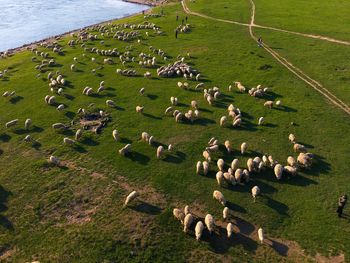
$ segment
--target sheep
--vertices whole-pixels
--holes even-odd
[[[171,106],[167,108],[164,113],[166,116],[169,112],[170,114],[173,110],[173,106],[172,108]]]
[[[226,220],[228,219],[230,210],[228,209],[230,208],[226,207],[223,209],[223,219]]]
[[[56,109],[59,111],[61,111],[65,108],[64,104],[60,104]]]
[[[75,140],[77,141],[81,138],[83,133],[82,129],[78,129],[75,134]]]
[[[24,139],[25,142],[31,142],[32,141],[32,137],[30,135],[26,135]]]
[[[145,88],[144,87],[139,90],[140,95],[144,95],[145,91]]]
[[[241,154],[244,155],[247,149],[247,143],[245,142],[244,141],[241,145]]]
[[[207,161],[203,161],[202,165],[203,167],[203,175],[207,176],[206,175],[208,174],[209,170],[209,163]]]
[[[260,117],[258,121],[258,124],[259,126],[263,124],[264,121],[264,117]]]
[[[297,168],[292,166],[284,166],[283,169],[283,171],[288,173],[294,176],[297,174]]]
[[[139,193],[136,191],[131,192],[126,198],[123,206],[124,207],[125,207],[131,202],[139,196]]]
[[[222,116],[220,119],[220,125],[222,128],[225,124],[227,120],[227,117],[226,116]]]
[[[288,138],[291,143],[295,143],[296,139],[295,135],[293,134],[289,134],[289,137]]]
[[[136,106],[136,112],[139,113],[143,113],[144,107],[142,106]]]
[[[277,165],[277,160],[276,162],[270,154],[268,157],[268,162],[269,160],[270,164],[271,167],[275,167],[276,163]]]
[[[243,172],[243,177],[246,183],[247,182],[248,183],[250,179],[249,171],[246,169],[244,169]]]
[[[211,152],[217,152],[219,150],[219,146],[220,145],[216,144],[209,147],[206,147],[206,151]]]
[[[53,105],[55,102],[55,96],[51,96],[50,98],[49,96],[48,103],[49,105]]]
[[[240,184],[241,182],[241,180],[243,173],[242,169],[238,169],[235,171],[235,175],[234,176],[237,183]]]
[[[198,161],[196,164],[196,174],[200,174],[201,172],[202,165],[201,161]]]
[[[174,217],[180,221],[181,221],[182,225],[184,222],[184,220],[185,216],[183,212],[179,209],[178,208],[174,208],[173,211],[173,213]]]
[[[154,136],[150,136],[148,140],[149,145],[152,145],[155,140],[155,137]]]
[[[224,182],[224,176],[222,171],[220,171],[216,173],[216,179],[219,186],[223,186]]]
[[[66,144],[72,145],[76,142],[75,141],[69,138],[65,137],[64,139],[63,137],[63,142]]]
[[[183,116],[181,112],[179,112],[175,117],[175,121],[178,122],[180,122],[181,121]]]
[[[264,106],[270,108],[270,110],[273,106],[273,101],[266,101],[264,104]]]
[[[52,155],[52,156],[49,157],[49,163],[53,164],[57,166],[59,166],[60,162],[60,160],[56,157]]]
[[[295,158],[291,156],[290,155],[287,159],[287,162],[290,166],[295,167],[297,163],[296,162]]]
[[[59,88],[57,91],[57,93],[58,95],[62,95],[63,93],[63,88]]]
[[[119,134],[117,130],[113,130],[112,133],[112,135],[115,141],[118,141],[119,137]]]
[[[209,162],[211,162],[211,158],[210,153],[206,150],[204,151],[203,152],[203,156],[205,159],[206,160]]]
[[[209,140],[208,145],[213,145],[215,141],[217,141],[215,137],[213,137]]]
[[[269,163],[268,157],[265,155],[263,155],[262,158],[262,160],[265,166],[267,166]]]
[[[184,209],[184,212],[185,216],[190,213],[190,210],[188,205],[186,205]]]
[[[247,161],[247,167],[249,172],[253,172],[255,169],[255,165],[252,158],[249,158]]]
[[[159,146],[157,149],[156,155],[158,160],[159,159],[162,157],[162,156],[164,152],[164,147],[163,146]]]
[[[193,221],[193,216],[191,214],[187,214],[184,219],[184,230],[183,230],[186,234],[189,229]]]
[[[70,67],[71,71],[75,71],[76,67],[75,69],[75,64],[72,64]]]
[[[251,190],[252,196],[255,203],[256,198],[260,193],[260,188],[258,186],[254,186]]]
[[[150,135],[146,132],[142,132],[141,136],[141,140],[147,142],[149,141]]]
[[[177,82],[177,85],[179,88],[183,88],[183,83],[181,82]]]
[[[246,88],[239,82],[235,82],[235,84],[239,91],[242,93],[246,91]]]
[[[168,146],[168,150],[170,153],[173,149],[173,146],[174,145],[170,144]]]
[[[200,83],[196,85],[195,90],[202,88],[204,85],[204,83]]]
[[[260,227],[258,230],[258,237],[261,243],[262,245],[264,241],[264,232],[262,228]]]
[[[227,232],[227,236],[229,240],[230,239],[234,231],[234,228],[232,223],[228,223],[226,228]]]
[[[32,124],[32,120],[30,119],[26,119],[24,126],[25,129],[28,130],[29,130],[29,129]]]
[[[127,144],[127,145],[123,147],[123,148],[119,150],[119,154],[123,155],[124,156],[128,153],[130,152],[131,148],[131,144]]]
[[[305,167],[308,168],[311,166],[312,162],[312,158],[311,154],[305,153],[300,153],[297,158],[297,161],[300,165]]]
[[[214,230],[214,225],[215,225],[213,216],[211,214],[207,214],[205,217],[205,224],[207,227],[208,230],[211,235]]]
[[[231,168],[234,172],[235,171],[238,169],[239,165],[239,160],[238,159],[234,159],[231,164]]]
[[[202,222],[203,221],[198,221],[195,227],[195,230],[196,240],[199,241],[199,238],[200,240],[203,232],[204,226]]]
[[[293,147],[295,153],[296,152],[306,152],[307,150],[305,146],[301,144],[295,143]]]
[[[195,109],[198,109],[198,102],[194,100],[192,101],[191,102],[191,107]]]
[[[15,120],[12,120],[6,123],[5,126],[7,128],[13,127],[13,126],[17,125],[18,121],[18,119],[13,119]]]
[[[106,100],[106,105],[109,107],[116,107],[116,105],[114,101],[112,100]]]
[[[62,123],[54,123],[53,125],[52,123],[52,128],[55,129],[67,129],[67,126]]]
[[[281,101],[279,100],[277,101],[276,101],[275,105],[278,106],[282,105],[281,104]]]
[[[225,163],[223,159],[218,159],[217,164],[219,170],[222,171],[224,170],[224,167]]]
[[[213,193],[213,198],[215,199],[224,206],[226,205],[226,201],[223,194],[219,191],[215,190]]]
[[[206,98],[207,101],[209,105],[212,105],[214,100],[214,98],[210,95],[209,94]]]
[[[276,164],[276,166],[274,168],[274,172],[277,179],[280,180],[282,178],[283,166],[280,164]]]
[[[100,93],[104,91],[105,89],[105,87],[104,86],[100,86],[97,90],[97,93]]]
[[[177,98],[172,96],[170,99],[172,105],[176,106],[178,103],[178,99]]]

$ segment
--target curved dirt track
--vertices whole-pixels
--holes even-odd
[[[263,43],[263,48],[277,60],[281,64],[285,67],[296,76],[317,91],[322,95],[328,99],[332,104],[340,108],[346,113],[350,115],[350,108],[348,105],[338,98],[327,89],[322,86],[319,82],[313,79],[306,74],[300,69],[293,65],[293,64],[273,50],[267,45]],[[182,5],[185,12],[189,14],[199,16],[208,19],[232,24],[236,24],[242,26],[248,26],[250,35],[253,40],[257,42],[257,38],[254,34],[253,29],[255,27],[270,29],[280,31],[284,30],[260,26],[259,26],[254,23],[255,19],[255,4],[253,0],[249,0],[252,6],[251,13],[251,19],[250,24],[247,24],[229,20],[219,19],[202,14],[191,11],[187,6],[185,1],[183,0]],[[301,35],[309,37],[314,36],[313,38],[317,38],[323,40],[325,37],[304,34],[302,33],[292,32]],[[342,41],[332,39],[331,43],[337,41],[341,42]],[[292,31],[283,31],[290,33]],[[349,46],[350,42],[346,42]]]

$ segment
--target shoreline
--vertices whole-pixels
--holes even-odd
[[[4,51],[0,51],[0,54],[8,53],[10,55],[26,50],[31,47],[36,46],[42,43],[50,41],[59,40],[59,39],[68,35],[72,33],[75,33],[89,28],[95,26],[101,25],[112,22],[120,20],[126,18],[128,18],[142,14],[144,12],[140,11],[142,12],[139,12],[117,18],[111,19],[79,28],[75,29],[59,34],[55,35],[36,41],[26,44],[24,44],[21,46],[9,49]],[[158,6],[166,2],[166,0],[160,1],[152,2],[148,0],[122,0],[122,1],[131,3],[135,4],[146,5],[150,7],[144,10],[145,12],[149,12],[153,7]]]

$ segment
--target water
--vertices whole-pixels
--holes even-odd
[[[63,0],[59,1],[49,0],[0,0],[1,11],[0,14],[0,51],[3,51],[59,34],[69,31],[112,19],[119,18],[139,12],[148,8],[148,6],[123,2],[120,0]]]

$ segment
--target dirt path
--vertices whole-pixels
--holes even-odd
[[[275,58],[279,63],[285,67],[296,76],[310,86],[315,90],[325,97],[334,105],[338,107],[348,114],[350,115],[350,107],[344,102],[337,97],[324,87],[317,81],[313,79],[300,69],[294,65],[285,58],[265,44],[263,44],[263,48]],[[255,27],[262,27],[255,25],[255,4],[253,0],[249,0],[252,7],[251,20],[250,24],[246,24],[233,21],[214,18],[209,16],[194,12],[191,11],[187,6],[185,1],[182,1],[183,8],[186,13],[202,17],[207,19],[244,26],[248,26],[250,35],[253,40],[257,42],[257,38],[254,34],[253,29]]]

